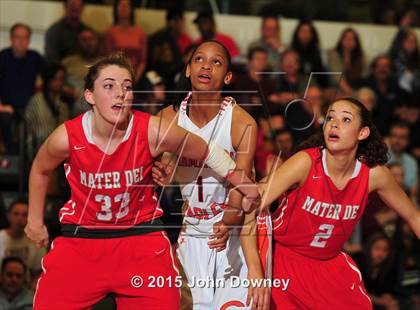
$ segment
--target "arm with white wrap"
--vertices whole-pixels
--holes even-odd
[[[257,185],[240,169],[237,169],[235,163],[225,151],[225,150],[212,141],[206,141],[201,137],[190,132],[174,124],[169,123],[166,119],[153,116],[150,119],[148,131],[148,139],[151,153],[153,157],[157,157],[166,152],[170,152],[187,158],[199,160],[204,160],[207,165],[218,174],[223,177],[235,186],[246,197],[249,204],[243,205],[243,210],[247,212],[256,207],[259,202],[260,196]]]
[[[227,152],[218,145],[212,141],[208,141],[208,151],[207,156],[205,161],[208,166],[214,171],[218,174],[226,179],[234,185],[240,191],[244,194],[248,201],[253,201],[257,206],[259,201],[260,197],[258,189],[255,185],[240,169],[236,169],[236,164],[227,153]],[[253,204],[244,206],[243,204],[244,211],[250,212]]]

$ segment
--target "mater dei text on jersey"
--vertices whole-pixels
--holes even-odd
[[[100,189],[117,189],[121,188],[121,180],[126,187],[140,183],[143,179],[143,167],[139,167],[131,170],[115,171],[96,173],[85,172],[79,169],[80,175],[80,183],[85,186],[89,188]]]

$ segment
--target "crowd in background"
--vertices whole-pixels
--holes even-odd
[[[17,23],[10,28],[10,46],[0,52],[0,154],[16,154],[23,143],[28,170],[37,150],[49,134],[61,123],[89,109],[83,98],[84,77],[88,67],[103,55],[123,50],[135,70],[135,91],[134,108],[155,114],[165,105],[171,104],[174,99],[165,90],[180,90],[178,81],[196,44],[204,40],[218,40],[226,46],[232,57],[233,82],[225,88],[225,95],[232,95],[259,123],[258,143],[255,165],[257,179],[263,177],[293,154],[299,143],[322,128],[326,103],[338,97],[356,97],[372,112],[373,120],[389,147],[389,167],[396,179],[415,203],[419,203],[420,115],[420,55],[418,38],[411,27],[417,23],[417,16],[412,11],[402,14],[400,29],[387,50],[367,64],[360,38],[361,34],[351,28],[345,29],[333,49],[323,52],[317,30],[310,20],[301,20],[294,31],[290,47],[284,44],[280,35],[281,21],[275,15],[266,15],[262,18],[260,36],[251,43],[246,55],[241,55],[234,38],[225,33],[218,32],[213,13],[206,11],[199,12],[194,21],[201,35],[195,42],[184,31],[183,11],[175,9],[167,10],[166,27],[149,36],[136,24],[132,2],[127,0],[115,1],[113,9],[113,24],[101,35],[80,20],[83,9],[83,0],[67,0],[64,16],[46,31],[44,56],[30,49],[31,28],[23,23]],[[354,256],[360,267],[368,291],[375,306],[381,309],[415,309],[420,306],[420,244],[414,235],[395,213],[387,208],[377,195],[371,195],[363,218],[345,249]],[[37,249],[29,241],[23,232],[28,210],[27,200],[20,199],[7,206],[0,206],[0,262],[0,310],[12,305],[30,308],[37,277],[41,271],[41,257],[46,251]],[[46,215],[52,239],[60,233],[57,215],[59,207],[68,197],[63,170],[59,170],[52,178]],[[167,209],[173,206],[178,191],[171,189],[166,192]],[[20,125],[25,127],[24,141],[20,141],[16,133]],[[167,221],[174,221],[173,217],[166,215]]]

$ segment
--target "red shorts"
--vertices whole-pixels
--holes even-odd
[[[172,248],[164,232],[154,232],[148,234],[108,239],[91,239],[60,237],[54,240],[50,251],[42,260],[43,272],[38,282],[34,300],[34,309],[89,309],[95,304],[111,292],[115,294],[118,309],[179,309],[180,297],[179,285],[177,281],[178,271],[174,263]]]
[[[274,248],[273,265],[273,281],[276,279],[290,280],[286,290],[284,286],[277,288],[272,286],[272,296],[271,309],[372,309],[372,305],[369,297],[365,290],[361,275],[356,265],[350,257],[346,253],[341,253],[332,259],[326,260],[313,259],[299,254],[275,242]]]

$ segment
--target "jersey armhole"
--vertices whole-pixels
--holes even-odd
[[[309,181],[311,173],[314,169],[316,162],[315,164],[316,159],[313,158],[310,153],[305,150],[303,152],[308,155],[311,161],[311,165],[307,175],[305,179],[301,185],[298,184],[298,185],[295,190],[299,190],[304,187],[306,186]]]
[[[67,137],[68,145],[68,157],[65,163],[69,164],[71,162],[73,151],[73,147],[71,142],[70,141],[69,127],[71,127],[70,120],[65,122],[64,121],[64,126]]]
[[[153,161],[155,157],[154,158],[151,152],[149,138],[149,130],[150,122],[152,118],[152,115],[148,114],[145,113],[145,114],[147,118],[147,122],[144,122],[145,132],[145,139],[147,146],[147,150],[148,154],[152,160]],[[141,119],[139,119],[143,116],[141,116],[135,121],[141,121]],[[160,120],[159,123],[160,125]],[[136,134],[138,134],[137,132]]]

